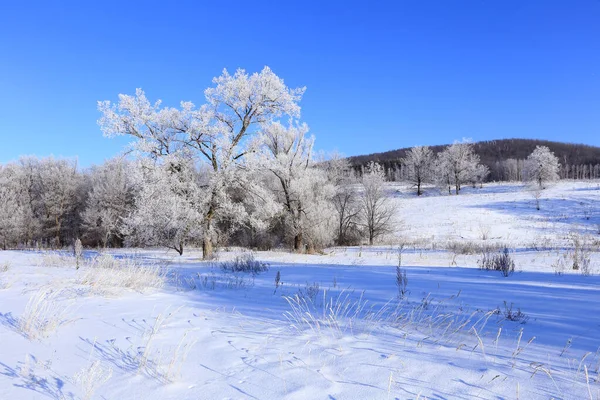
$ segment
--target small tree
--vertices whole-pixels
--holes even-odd
[[[427,146],[417,146],[410,149],[402,160],[408,171],[407,179],[417,187],[417,194],[419,197],[422,193],[421,187],[423,183],[429,182],[432,177],[432,171],[434,163],[434,155],[431,149]]]
[[[356,243],[360,237],[357,224],[360,211],[359,195],[357,191],[357,187],[358,181],[352,168],[348,160],[337,154],[333,154],[331,158],[324,163],[326,169],[329,182],[333,184],[335,188],[335,194],[332,199],[333,205],[335,209],[336,231],[336,241],[338,245],[346,245]]]
[[[274,122],[265,127],[258,137],[262,154],[259,165],[275,177],[275,183],[271,185],[275,201],[283,208],[283,220],[287,232],[292,234],[294,251],[303,252],[306,243],[309,250],[329,244],[331,234],[330,225],[333,213],[331,202],[334,192],[334,186],[328,181],[326,170],[316,166],[313,159],[313,148],[314,138],[308,135],[308,127],[305,123],[300,125],[291,123],[287,126]]]
[[[542,189],[539,187],[536,186],[532,188],[531,193],[531,194],[534,199],[536,203],[536,209],[539,211],[541,209],[541,205]]]
[[[382,235],[389,233],[393,231],[393,219],[395,211],[385,191],[385,173],[381,165],[372,161],[366,168],[362,178],[361,211],[360,224],[366,231],[370,245],[374,245],[374,240]]]
[[[474,189],[478,183],[481,189],[482,187],[484,182],[490,173],[490,172],[489,168],[485,165],[481,164],[476,164],[472,173],[471,180]]]
[[[529,155],[524,164],[524,175],[527,180],[536,184],[540,189],[544,189],[546,184],[550,182],[553,182],[559,179],[559,173],[560,165],[557,157],[553,154],[547,146],[537,146],[535,150]]]

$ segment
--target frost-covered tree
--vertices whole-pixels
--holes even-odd
[[[156,161],[145,159],[139,160],[133,171],[132,177],[135,193],[135,199],[133,212],[123,219],[121,230],[129,244],[152,246],[163,246],[175,250],[182,256],[185,246],[191,242],[198,242],[202,236],[202,224],[205,202],[198,182],[199,178],[190,160],[173,156],[168,156]]]
[[[18,177],[15,165],[9,165],[2,167],[0,165],[0,245],[5,251],[8,246],[18,244],[23,234],[23,224],[24,210],[19,198],[19,186]]]
[[[131,213],[134,202],[133,184],[130,174],[132,164],[120,158],[114,158],[97,167],[93,167],[89,172],[90,187],[85,209],[81,216],[86,239],[94,243],[101,243],[104,248],[110,245],[122,245],[121,231],[123,219]]]
[[[484,182],[489,175],[490,173],[489,167],[485,165],[481,164],[476,164],[478,165],[475,165],[471,175],[471,182],[473,186],[474,189],[478,183],[479,184],[481,189]]]
[[[332,199],[333,205],[335,209],[336,241],[337,245],[345,245],[357,242],[360,238],[360,234],[358,224],[358,218],[360,214],[360,209],[359,194],[357,190],[358,181],[348,159],[343,157],[337,153],[333,153],[328,159],[322,163],[327,171],[328,180],[334,185],[335,193]]]
[[[39,159],[32,157],[22,157],[14,167],[16,174],[19,201],[21,205],[23,214],[22,219],[22,242],[27,246],[31,246],[39,243],[39,241],[45,241],[42,227],[43,209],[41,202],[41,191],[39,175],[38,171],[39,167]]]
[[[291,121],[288,127],[278,122],[274,122],[265,126],[260,135],[260,144],[263,156],[260,161],[261,166],[268,171],[276,178],[273,192],[276,200],[282,207],[284,215],[283,220],[287,231],[293,238],[293,246],[295,251],[303,251],[306,243],[310,251],[328,244],[331,240],[331,227],[333,211],[331,201],[334,194],[334,186],[328,181],[326,171],[316,166],[313,159],[313,150],[314,138],[307,136],[308,128],[306,124],[296,124]]]
[[[81,196],[85,196],[85,192],[79,189],[82,183],[81,176],[77,170],[77,163],[73,160],[47,158],[30,163],[34,170],[34,180],[36,208],[44,233],[45,239],[49,239],[53,246],[59,247],[70,242],[77,234],[79,223],[79,213],[82,200]]]
[[[407,170],[407,178],[417,189],[417,194],[419,197],[422,193],[422,184],[430,181],[432,177],[432,170],[434,166],[434,155],[431,149],[427,146],[418,146],[410,149],[402,160],[402,162],[405,166]]]
[[[385,173],[381,165],[372,161],[365,169],[362,179],[362,191],[360,199],[361,205],[361,210],[360,223],[365,230],[369,240],[371,246],[377,238],[393,231],[393,221],[395,210],[391,202],[390,198],[385,191]]]
[[[119,95],[119,104],[112,104],[108,101],[99,102],[98,107],[102,114],[99,123],[105,136],[129,135],[137,139],[136,145],[137,149],[155,158],[182,152],[196,160],[206,162],[212,171],[209,181],[203,189],[207,199],[202,221],[204,259],[212,257],[214,240],[219,220],[232,208],[232,201],[227,188],[236,179],[240,164],[247,153],[247,139],[258,131],[260,127],[280,117],[299,117],[300,111],[299,102],[304,92],[304,88],[291,89],[266,66],[260,73],[248,74],[239,68],[233,76],[224,70],[222,75],[213,79],[214,86],[205,90],[206,105],[196,108],[192,102],[182,102],[179,109],[162,107],[160,102],[150,103],[142,90],[138,89],[135,96]]]
[[[439,169],[437,176],[440,181],[454,186],[456,195],[458,195],[463,183],[471,181],[477,170],[480,159],[473,151],[473,146],[471,142],[466,139],[461,142],[456,142],[448,147],[442,152],[438,154],[438,160],[437,165]]]
[[[543,189],[547,183],[555,181],[559,179],[559,172],[560,166],[558,158],[553,154],[547,146],[537,146],[535,150],[529,155],[524,164],[524,176],[526,180],[533,182],[541,189]]]

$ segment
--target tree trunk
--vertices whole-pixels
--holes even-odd
[[[214,215],[215,211],[214,199],[216,198],[216,194],[214,191],[212,195],[212,200],[208,211],[204,218],[204,234],[202,247],[203,251],[203,260],[211,260],[214,256],[212,236],[212,219]]]
[[[213,245],[212,241],[210,237],[205,235],[202,245],[203,255],[203,259],[206,260],[212,259],[214,256]]]
[[[302,233],[298,233],[294,238],[294,251],[299,253],[303,252],[303,248],[302,250],[303,244],[303,237]]]
[[[181,257],[183,254],[184,248],[182,243],[179,243],[179,245],[175,247],[175,249]]]
[[[422,193],[421,188],[421,180],[419,179],[417,183],[417,194],[419,197]]]
[[[315,254],[316,252],[316,250],[313,242],[309,240],[308,244],[307,245],[307,253],[310,254]]]

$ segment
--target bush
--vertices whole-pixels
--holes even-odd
[[[241,272],[246,273],[250,273],[255,276],[263,272],[268,271],[268,264],[260,261],[256,260],[252,253],[248,253],[237,256],[233,261],[223,262],[219,265],[224,272],[229,272],[236,273]]]
[[[406,297],[407,291],[408,280],[406,275],[406,271],[404,270],[399,266],[397,266],[396,269],[396,284],[398,291],[398,296],[400,299],[404,299]]]
[[[504,310],[503,314],[505,319],[515,322],[524,323],[528,320],[528,317],[522,312],[520,308],[519,309],[518,307],[516,311],[513,310],[513,303],[510,303],[510,307],[506,301],[504,301]]]
[[[504,277],[507,277],[513,273],[515,269],[515,264],[511,257],[507,248],[504,248],[503,252],[498,254],[492,254],[487,252],[483,253],[482,258],[478,262],[479,268],[483,270],[490,270],[497,271],[501,272]]]

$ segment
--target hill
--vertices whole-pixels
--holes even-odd
[[[531,139],[518,139],[507,139],[484,141],[474,143],[474,152],[479,155],[482,163],[490,168],[490,180],[505,180],[510,178],[506,175],[507,160],[515,160],[517,164],[524,159],[538,146],[546,146],[559,158],[562,168],[561,177],[582,179],[593,178],[600,178],[600,147],[578,144]],[[386,171],[396,171],[388,174],[394,180],[394,175],[401,174],[402,167],[400,161],[411,148],[403,148],[385,152],[349,157],[350,164],[357,169],[373,160],[385,166]],[[429,146],[436,153],[442,151],[447,145]]]

